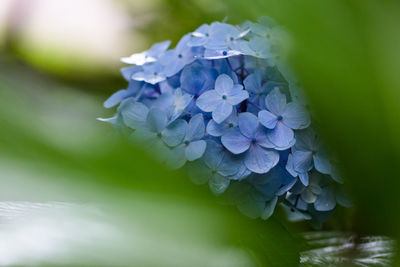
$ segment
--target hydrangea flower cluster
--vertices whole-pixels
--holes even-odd
[[[280,59],[281,29],[269,18],[261,18],[258,23],[246,22],[239,26],[235,26],[220,22],[202,25],[193,32],[185,35],[173,49],[169,49],[170,41],[155,44],[149,50],[120,59],[125,63],[132,65],[121,70],[123,76],[129,83],[127,88],[118,91],[105,101],[104,106],[110,108],[119,105],[115,116],[104,120],[119,126],[131,129],[133,137],[146,143],[149,149],[158,153],[166,164],[172,168],[186,166],[193,181],[200,184],[207,183],[214,194],[223,194],[246,215],[266,219],[271,216],[278,202],[284,205],[293,219],[311,219],[321,221],[332,213],[337,203],[348,205],[336,185],[342,182],[333,162],[327,154],[317,133],[310,127],[311,119],[304,100],[295,80],[288,75]]]

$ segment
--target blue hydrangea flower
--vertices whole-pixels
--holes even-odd
[[[225,120],[223,122],[218,124],[218,123],[213,120],[213,119],[208,122],[206,130],[209,135],[217,137],[221,136],[227,133],[232,129],[237,127],[238,125],[237,111],[234,109],[231,115]]]
[[[205,132],[205,126],[203,116],[202,114],[198,114],[192,117],[186,127],[184,137],[181,143],[175,147],[171,149],[168,160],[167,158],[169,166],[178,168],[184,165],[186,161],[193,161],[202,157],[205,151],[207,145],[206,141],[202,140],[204,136]]]
[[[142,66],[143,70],[135,73],[132,75],[132,79],[138,81],[144,81],[151,84],[156,84],[162,81],[166,80],[167,77],[165,73],[164,74],[165,69],[163,66],[156,62],[154,63],[147,64]]]
[[[187,34],[181,39],[175,48],[166,52],[159,60],[160,64],[168,67],[165,70],[165,76],[169,77],[174,75],[183,69],[187,65],[195,61],[197,55],[199,57],[199,49],[193,48],[187,45],[190,38],[190,34]]]
[[[284,35],[281,29],[269,18],[261,18],[257,23],[249,22],[236,26],[221,22],[202,25],[191,33],[183,36],[175,48],[167,50],[171,42],[167,41],[153,45],[149,50],[121,59],[125,63],[133,65],[121,69],[122,76],[128,83],[127,88],[118,91],[108,98],[103,105],[107,108],[118,106],[113,117],[99,120],[113,124],[120,132],[129,134],[147,149],[153,152],[171,168],[179,168],[187,164],[190,178],[197,184],[207,183],[214,194],[228,196],[228,202],[237,206],[240,211],[250,217],[266,219],[270,217],[279,203],[283,206],[290,220],[308,220],[315,225],[319,225],[331,215],[336,208],[336,204],[349,207],[348,201],[339,186],[343,181],[337,167],[339,162],[333,160],[321,144],[320,139],[310,127],[311,122],[306,99],[302,93],[300,85],[291,69],[281,60]]]
[[[139,66],[148,63],[156,62],[160,56],[161,55],[167,50],[171,43],[170,41],[165,41],[163,42],[157,43],[152,46],[149,50],[139,53],[132,54],[131,56],[121,58],[121,62],[129,64],[134,64]]]
[[[331,165],[321,144],[321,142],[316,133],[312,129],[307,129],[296,133],[296,143],[294,147],[292,147],[292,154],[291,159],[288,163],[287,168],[289,172],[299,175],[304,185],[308,185],[308,172],[314,167],[318,171],[324,174],[330,174],[331,170]]]
[[[266,130],[260,125],[256,116],[250,113],[244,112],[246,113],[240,113],[238,117],[238,122],[239,128],[236,128],[223,135],[221,139],[222,144],[231,152],[235,154],[240,154],[246,152],[244,155],[244,163],[248,169],[256,173],[266,173],[279,162],[279,153],[271,149],[275,146],[268,141]]]
[[[239,158],[235,157],[224,149],[220,144],[212,140],[207,140],[207,148],[203,157],[203,161],[197,161],[197,164],[192,164],[189,173],[189,175],[194,183],[200,184],[204,183],[208,181],[211,191],[217,195],[223,193],[228,187],[233,176],[240,170],[241,162]]]
[[[232,114],[233,106],[240,103],[244,100],[248,98],[248,92],[243,90],[243,86],[238,84],[234,84],[233,80],[227,75],[223,74],[217,77],[215,84],[215,89],[208,91],[204,93],[197,99],[196,103],[198,107],[202,110],[206,112],[212,112],[212,117],[215,122],[220,123],[222,122]]]
[[[280,93],[280,89],[274,89],[269,93],[265,99],[265,104],[269,111],[263,110],[258,113],[258,117],[261,124],[271,130],[267,135],[269,140],[278,147],[287,147],[294,144],[294,129],[303,129],[309,126],[310,120],[308,114],[301,105],[295,102],[286,103],[286,96]]]

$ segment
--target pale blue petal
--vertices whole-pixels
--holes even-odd
[[[227,97],[227,101],[232,105],[236,105],[240,103],[249,97],[249,95],[247,91],[240,89],[240,91],[236,92],[234,93],[236,94],[232,94]]]
[[[214,194],[219,195],[226,191],[230,183],[230,180],[227,178],[218,174],[214,174],[209,181],[209,185],[210,189]]]
[[[314,202],[314,206],[317,211],[329,211],[334,209],[336,205],[336,203],[334,195],[332,191],[328,188],[324,188],[322,192],[318,197],[318,199]]]
[[[230,91],[233,87],[234,85],[233,81],[229,76],[225,74],[222,74],[218,76],[215,83],[215,89],[221,97],[223,95],[228,95]]]
[[[110,108],[118,104],[119,103],[126,97],[127,91],[126,89],[121,89],[123,90],[119,90],[113,94],[104,102],[103,106],[106,108]]]
[[[213,170],[217,170],[223,159],[224,155],[224,149],[221,144],[218,143],[212,140],[207,140],[207,147],[203,158],[205,163],[209,168]]]
[[[250,92],[257,93],[260,89],[262,87],[261,82],[261,73],[259,72],[255,72],[246,77],[247,78],[243,81],[245,89]]]
[[[141,143],[145,149],[151,150],[149,148],[153,142],[157,139],[157,137],[156,133],[153,132],[146,128],[137,128],[139,129],[135,129],[132,133],[131,136],[134,140],[135,141],[140,141],[140,145]]]
[[[204,93],[197,99],[196,104],[201,110],[207,112],[211,112],[213,111],[217,108],[218,104],[222,102],[222,98],[215,90],[211,90]]]
[[[204,59],[219,59],[226,58],[239,55],[242,54],[240,51],[228,49],[220,49],[216,50],[212,49],[206,49],[204,52]]]
[[[187,121],[180,119],[169,124],[162,132],[162,140],[169,146],[176,146],[182,142],[186,134]]]
[[[294,138],[294,134],[293,130],[288,127],[281,122],[277,122],[276,127],[268,132],[268,138],[275,146],[280,147],[288,147],[292,142]]]
[[[143,126],[146,119],[148,115],[149,110],[148,109],[145,105],[139,102],[137,102],[132,98],[124,100],[118,109],[122,117],[124,124],[129,127],[133,129],[135,129]]]
[[[269,129],[274,129],[278,121],[276,115],[268,111],[264,110],[263,110],[258,113],[259,122],[264,126]]]
[[[265,148],[275,148],[276,150],[276,145],[272,144],[268,138],[267,136],[267,132],[268,130],[266,128],[259,126],[255,133],[253,137],[255,138],[257,145],[258,145]]]
[[[224,101],[220,102],[212,113],[212,116],[213,120],[217,123],[221,123],[231,115],[233,108],[231,104],[230,105],[227,101]]]
[[[190,141],[197,140],[203,138],[203,137],[205,133],[205,128],[203,116],[201,113],[192,117],[189,122],[187,128],[186,135],[186,139]]]
[[[204,153],[206,149],[206,142],[203,140],[198,140],[200,141],[196,141],[190,142],[186,149],[185,153],[187,160],[192,161],[193,161],[200,158]]]
[[[161,133],[165,128],[167,125],[167,117],[165,113],[160,109],[156,108],[152,108],[148,113],[146,120],[146,124],[148,128],[152,131],[157,133]]]
[[[325,156],[320,153],[317,152],[313,157],[314,161],[314,165],[316,169],[320,172],[324,174],[330,174],[331,172],[331,165],[329,161]]]
[[[231,152],[235,154],[239,154],[245,152],[249,148],[251,141],[251,140],[241,134],[241,133],[238,128],[234,129],[233,129],[221,137],[221,141],[224,146]]]
[[[312,152],[308,151],[303,151],[297,150],[293,152],[292,156],[293,164],[293,168],[295,172],[300,173],[304,173],[308,171],[309,171],[312,166],[313,157]]]
[[[266,107],[273,113],[277,115],[281,115],[284,113],[286,106],[286,96],[280,92],[280,90],[276,88],[277,89],[273,89],[267,96],[265,100]]]
[[[311,204],[315,202],[317,198],[317,195],[313,193],[310,189],[306,188],[301,194],[301,197],[303,201],[309,204]]]
[[[209,135],[214,136],[216,137],[221,136],[227,132],[227,130],[229,130],[227,123],[225,122],[219,124],[214,121],[215,120],[210,120],[207,125],[206,130]]]
[[[287,103],[285,111],[282,115],[283,119],[282,122],[289,127],[293,129],[302,129],[307,128],[310,124],[310,117],[308,113],[301,105],[297,103],[292,102],[288,104]]]
[[[236,156],[232,154],[225,150],[222,154],[223,158],[218,167],[218,173],[224,176],[230,176],[235,175],[242,166],[244,164],[242,163],[243,159],[239,156]]]
[[[305,173],[299,173],[299,178],[302,183],[304,186],[308,186],[309,184],[309,177],[308,172],[303,172]]]
[[[261,218],[265,220],[269,218],[273,213],[277,203],[278,199],[279,198],[275,196],[273,199],[267,202],[266,201],[266,205],[261,215]]]
[[[248,169],[256,173],[266,173],[278,163],[279,159],[279,154],[277,151],[265,149],[257,145],[251,145],[248,151],[246,152],[245,157],[245,164]]]
[[[252,138],[257,130],[259,125],[258,120],[258,119],[254,114],[247,112],[243,112],[245,113],[240,113],[238,116],[238,121],[240,132],[245,136],[249,138]]]
[[[298,173],[294,171],[293,166],[293,161],[292,157],[293,157],[291,153],[290,155],[289,153],[287,162],[286,167],[286,169],[289,173],[291,175],[294,177],[297,177],[298,175]]]

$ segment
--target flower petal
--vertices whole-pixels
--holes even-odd
[[[249,97],[249,95],[247,91],[241,89],[241,90],[233,95],[229,95],[227,99],[228,102],[232,105],[236,105],[240,103]]]
[[[169,150],[169,152],[167,155],[166,160],[166,164],[168,168],[173,169],[177,169],[183,166],[186,162],[185,150],[186,146],[183,144],[181,144]]]
[[[335,198],[333,192],[328,188],[324,188],[322,192],[318,197],[318,199],[314,202],[314,206],[317,211],[329,211],[335,208],[336,204]]]
[[[230,180],[227,178],[218,174],[214,174],[209,181],[209,185],[210,189],[214,194],[218,195],[223,193],[228,187],[230,183]]]
[[[300,104],[293,102],[292,102],[288,104],[287,103],[285,111],[282,116],[283,118],[282,122],[289,127],[293,129],[302,129],[307,128],[310,124],[310,117],[307,111]]]
[[[264,209],[264,210],[261,215],[261,218],[265,220],[269,218],[273,213],[277,203],[278,198],[276,195],[274,198],[267,202],[266,201],[266,205]]]
[[[167,125],[167,117],[165,113],[161,110],[157,108],[152,108],[148,113],[146,120],[146,124],[150,130],[154,132],[159,133],[163,131]]]
[[[325,156],[320,153],[317,152],[313,157],[314,161],[314,165],[316,169],[320,172],[324,174],[330,174],[331,172],[331,165],[329,161]]]
[[[187,123],[185,120],[179,119],[169,124],[162,132],[162,140],[169,146],[175,146],[181,143],[183,140],[185,136],[186,132]]]
[[[207,91],[200,96],[196,101],[196,105],[203,111],[207,112],[211,112],[215,110],[217,108],[218,104],[222,102],[222,97],[214,90],[209,90],[211,91]]]
[[[221,139],[222,144],[231,152],[235,154],[239,154],[244,152],[249,149],[250,143],[251,141],[246,137],[242,135],[238,128],[234,129],[233,129],[227,133],[222,136]]]
[[[304,173],[308,171],[309,171],[312,166],[312,162],[313,158],[312,152],[308,151],[303,151],[297,150],[292,153],[292,157],[293,167],[294,171],[298,173]]]
[[[257,131],[259,124],[258,119],[254,114],[247,112],[243,112],[245,113],[240,113],[238,116],[238,121],[240,132],[245,136],[249,138],[255,137],[254,136],[256,131]]]
[[[284,113],[286,105],[286,96],[280,92],[281,91],[277,88],[275,88],[268,94],[265,100],[266,107],[273,113],[277,115],[281,115]]]
[[[221,123],[231,115],[233,108],[231,104],[230,105],[227,101],[223,101],[217,105],[216,109],[212,112],[212,116],[213,120],[217,123]]]
[[[191,118],[186,129],[186,139],[190,141],[195,140],[202,139],[205,133],[205,128],[203,116],[201,113],[196,115]]]
[[[276,115],[268,111],[264,110],[263,110],[258,113],[259,122],[264,126],[269,129],[274,129],[278,121]]]
[[[277,122],[276,127],[268,132],[268,137],[269,141],[278,147],[285,147],[289,146],[294,138],[294,134],[293,130],[288,127],[281,122]]]
[[[248,151],[246,152],[245,157],[245,164],[248,169],[256,173],[266,173],[278,163],[279,159],[279,153],[276,151],[263,148],[257,145],[251,145]]]
[[[204,153],[206,149],[206,143],[204,140],[200,140],[198,141],[190,142],[190,143],[187,147],[185,153],[187,160],[192,161],[193,161],[201,157]]]
[[[218,76],[215,83],[215,89],[218,93],[220,95],[228,95],[234,84],[232,79],[227,75],[226,74],[222,74]]]
[[[139,102],[137,102],[132,98],[124,100],[118,109],[122,117],[124,124],[133,129],[143,126],[148,114],[149,110],[145,105]]]

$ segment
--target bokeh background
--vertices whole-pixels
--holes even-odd
[[[65,265],[130,266],[298,266],[299,252],[309,248],[300,233],[314,230],[306,223],[288,223],[281,210],[268,221],[247,219],[233,208],[219,203],[206,187],[191,184],[184,173],[166,171],[137,147],[117,135],[111,127],[94,120],[98,117],[109,117],[114,111],[104,109],[101,104],[111,93],[127,86],[119,74],[119,58],[149,48],[152,43],[169,39],[176,43],[182,35],[193,30],[202,24],[226,18],[233,24],[267,15],[285,27],[291,36],[289,62],[297,73],[318,119],[319,128],[327,143],[338,156],[345,179],[345,185],[354,203],[351,209],[338,209],[335,215],[325,223],[322,230],[351,233],[354,238],[373,235],[388,236],[396,241],[400,236],[400,44],[400,2],[393,0],[301,0],[282,1],[278,0],[227,1],[195,0],[0,0],[0,200],[4,203],[59,203],[78,203],[80,208],[64,207],[61,213],[52,206],[24,208],[45,216],[45,220],[34,212],[17,225],[3,213],[3,227],[0,231],[0,265]],[[40,235],[41,227],[54,230],[51,242]],[[87,211],[85,206],[93,204],[101,210]],[[71,221],[68,227],[59,229],[60,221]],[[349,256],[358,257],[356,248]],[[90,235],[82,235],[94,229],[99,229]]]

